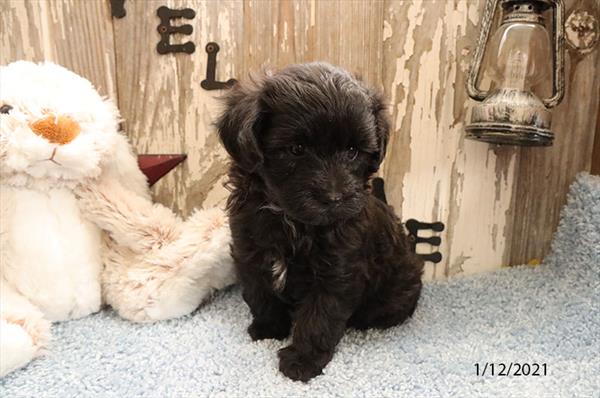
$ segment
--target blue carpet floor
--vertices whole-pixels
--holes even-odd
[[[542,266],[505,269],[495,273],[427,284],[414,318],[404,325],[385,331],[349,332],[341,342],[337,353],[323,375],[306,384],[290,381],[278,373],[276,351],[286,343],[273,341],[251,342],[245,331],[251,317],[237,287],[221,293],[190,317],[151,325],[135,325],[119,319],[113,312],[105,312],[80,320],[58,324],[53,327],[55,337],[51,354],[0,380],[0,397],[59,397],[91,396],[106,397],[165,396],[268,397],[298,396],[433,397],[437,396],[600,397],[600,178],[581,174],[574,184],[549,256]],[[490,376],[476,376],[476,363],[482,368],[486,362],[546,364],[546,376]]]

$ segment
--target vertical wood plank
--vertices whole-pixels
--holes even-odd
[[[246,0],[244,4],[244,18],[245,22],[244,45],[247,55],[245,68],[246,72],[259,69],[265,65],[276,67],[282,67],[291,63],[318,61],[326,61],[343,67],[363,77],[366,82],[381,89],[381,69],[382,51],[381,32],[383,24],[383,14],[384,2],[380,0],[329,0],[325,1],[309,0],[294,0],[277,2]]]
[[[219,106],[217,98],[222,92],[202,90],[200,83],[205,78],[207,57],[204,45],[213,40],[221,46],[217,58],[217,79],[222,81],[237,76],[243,64],[241,49],[243,26],[243,3],[238,1],[226,1],[152,0],[141,2],[127,2],[127,17],[114,22],[120,105],[125,121],[125,127],[139,153],[187,153],[187,160],[158,182],[153,189],[155,199],[185,215],[196,207],[211,206],[222,202],[226,195],[223,185],[228,158],[220,145],[213,125]],[[155,10],[164,5],[173,9],[192,8],[197,12],[193,20],[181,19],[171,21],[173,25],[191,24],[194,32],[190,35],[172,35],[170,43],[182,43],[192,40],[196,46],[196,51],[191,55],[182,53],[161,55],[157,53],[156,46],[160,38],[156,29],[160,22]]]
[[[383,82],[387,96],[391,103],[394,131],[383,170],[390,201],[402,214],[403,219],[412,218],[443,221],[446,225],[441,248],[444,258],[440,264],[426,264],[426,278],[442,278],[459,273],[473,273],[495,268],[502,264],[507,248],[505,235],[512,196],[512,184],[516,161],[515,149],[495,149],[479,143],[465,140],[463,131],[468,99],[464,87],[469,56],[474,50],[478,30],[477,26],[483,3],[463,0],[448,1],[444,0],[434,1],[417,0],[408,2],[386,1],[384,26]]]
[[[76,0],[54,1],[38,1],[8,0],[0,3],[0,64],[6,64],[18,60],[27,60],[36,62],[51,61],[62,65],[90,80],[102,95],[106,95],[116,100],[116,89],[114,63],[114,43],[111,16],[107,1],[101,0],[80,1]]]

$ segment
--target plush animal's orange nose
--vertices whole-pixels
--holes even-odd
[[[80,127],[78,123],[69,117],[63,116],[57,116],[51,115],[43,119],[38,120],[30,124],[31,130],[36,134],[44,138],[52,143],[63,145],[72,141],[80,132]]]

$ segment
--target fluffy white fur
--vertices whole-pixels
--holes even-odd
[[[164,206],[152,203],[112,180],[101,179],[100,183],[82,187],[78,191],[81,205],[92,220],[109,234],[108,238],[114,243],[115,250],[106,251],[103,257],[106,268],[102,276],[104,300],[118,311],[121,316],[139,322],[171,318],[189,313],[210,293],[233,282],[232,262],[228,248],[230,243],[230,232],[227,218],[221,209],[198,210],[184,223]]]
[[[136,159],[126,138],[118,132],[119,114],[113,103],[101,98],[89,81],[59,66],[50,63],[38,64],[21,61],[0,68],[0,104],[13,106],[8,114],[0,114],[0,376],[20,367],[45,351],[50,337],[50,322],[78,318],[99,310],[103,302],[112,306],[125,318],[140,322],[155,321],[183,315],[193,311],[210,292],[233,282],[233,270],[229,253],[230,233],[224,213],[221,209],[198,211],[184,223],[168,209],[151,201],[145,177],[138,168]],[[48,116],[64,116],[76,121],[81,129],[79,135],[66,144],[54,144],[33,132],[29,125]]]

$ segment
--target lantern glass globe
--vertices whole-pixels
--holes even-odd
[[[485,70],[496,88],[508,88],[524,90],[530,90],[550,75],[552,63],[551,45],[548,33],[542,24],[523,22],[503,23],[493,36],[488,44],[489,53]]]

